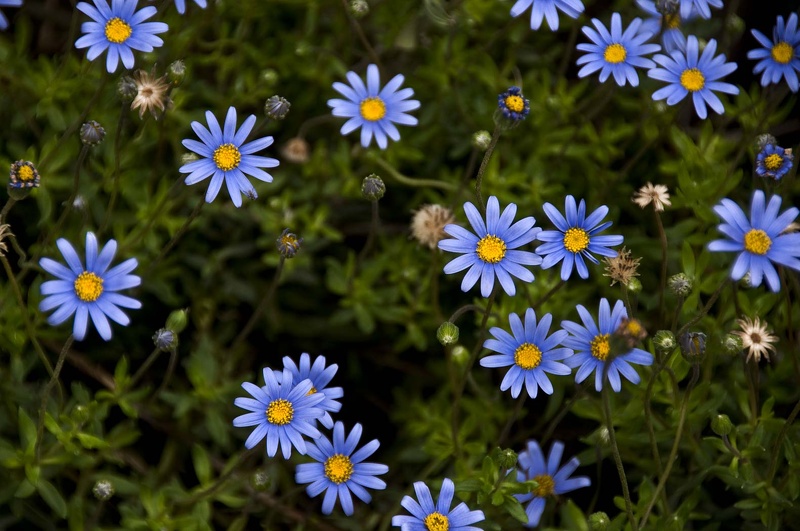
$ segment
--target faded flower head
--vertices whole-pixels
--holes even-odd
[[[12,234],[10,230],[10,226],[7,224],[2,224],[0,227],[0,256],[5,256],[7,251],[7,247],[4,240],[10,235]]]
[[[171,63],[168,67],[167,72],[171,83],[176,86],[182,83],[185,77],[186,73],[186,68],[185,64],[183,60],[176,60]]]
[[[265,107],[265,113],[268,118],[275,120],[283,120],[288,113],[291,107],[291,103],[283,97],[276,95],[274,95],[266,100]]]
[[[626,317],[621,320],[615,334],[627,343],[628,347],[633,348],[637,343],[646,338],[648,334],[641,322],[637,319],[630,319]]]
[[[280,236],[276,241],[276,243],[279,253],[285,258],[293,258],[299,250],[303,240],[292,233],[287,228],[283,230]]]
[[[133,78],[136,90],[136,95],[131,104],[131,110],[139,109],[140,120],[146,111],[149,111],[154,118],[158,119],[168,106],[172,105],[168,93],[170,86],[167,75],[156,78],[154,69],[149,73],[142,70],[137,70],[134,74]]]
[[[649,182],[646,185],[641,187],[633,196],[632,201],[643,209],[647,206],[652,203],[656,211],[663,211],[665,206],[671,206],[670,197],[667,186],[659,184],[655,185]]]
[[[748,350],[746,361],[753,359],[757,364],[763,355],[769,362],[769,351],[775,352],[774,343],[778,340],[777,336],[773,335],[768,331],[766,322],[762,323],[758,317],[752,320],[747,317],[736,320],[742,331],[734,331],[742,340],[743,347]]]
[[[435,249],[439,241],[447,237],[443,227],[454,222],[455,218],[452,212],[449,208],[436,204],[425,204],[418,210],[414,212],[411,225],[412,236],[422,245]]]
[[[611,286],[618,282],[624,286],[628,286],[631,280],[638,275],[638,269],[641,258],[632,258],[630,250],[623,247],[615,257],[604,257],[603,260],[605,264],[605,271],[604,276],[612,278]]]
[[[302,137],[295,137],[288,140],[281,149],[281,154],[285,160],[292,163],[299,164],[305,164],[309,159],[309,145]]]
[[[101,143],[104,139],[106,133],[104,129],[97,121],[89,120],[80,127],[80,138],[83,144],[90,146],[95,146]]]
[[[20,160],[13,163],[10,167],[10,178],[9,187],[14,189],[25,188],[38,188],[40,184],[40,176],[33,163],[29,161]]]

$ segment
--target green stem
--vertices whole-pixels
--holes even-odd
[[[162,250],[154,261],[149,266],[145,275],[149,274],[154,268],[169,252],[188,229],[191,224],[199,215],[203,207],[206,203],[202,198],[184,223],[178,230],[167,244]]]
[[[535,301],[531,306],[534,310],[538,310],[540,305],[544,304],[548,300],[566,284],[565,280],[560,280],[558,284],[557,284],[552,288],[544,295]]]
[[[3,208],[0,212],[0,225],[2,225],[8,213],[13,206],[17,201],[13,197],[9,197],[8,201],[6,203]]]
[[[706,315],[717,299],[724,288],[731,281],[727,277],[712,295],[699,314],[695,316],[682,326],[676,335],[678,339],[693,325]]]
[[[477,305],[468,304],[470,305],[465,305],[456,310],[451,316],[448,320],[449,322],[454,323],[467,311],[484,312],[484,308]]]
[[[606,385],[603,386],[602,393],[603,409],[607,427],[609,434],[612,451],[617,470],[622,486],[625,503],[626,512],[632,529],[636,529],[637,523],[633,513],[631,499],[626,476],[621,458],[612,420],[607,377],[606,380]],[[607,373],[608,365],[607,363],[603,371]]]
[[[502,448],[502,446],[505,442],[509,434],[514,423],[520,415],[522,408],[527,397],[527,393],[523,393],[521,397],[517,399],[513,412],[502,430],[497,442],[497,446]]]
[[[438,188],[451,191],[456,190],[456,186],[449,182],[427,179],[417,179],[408,177],[400,173],[387,162],[369,151],[366,156],[377,164],[393,178],[402,184],[414,187],[425,187]]]
[[[379,208],[379,204],[378,200],[371,200],[371,221],[370,228],[367,240],[364,246],[358,256],[356,262],[357,265],[355,269],[358,270],[358,266],[368,254],[372,247],[375,239],[380,227]]]
[[[159,216],[173,191],[184,181],[184,176],[179,176],[164,195],[159,201],[152,213],[148,218],[147,223],[132,237],[121,244],[118,252],[121,254],[127,249],[137,244],[144,235],[148,233],[153,224]]]
[[[135,374],[130,381],[129,386],[131,389],[135,388],[136,383],[141,379],[147,370],[157,359],[161,352],[160,348],[156,347],[151,353],[145,361],[139,368]]]
[[[661,263],[659,297],[659,309],[660,315],[664,316],[664,299],[666,287],[667,263],[667,246],[668,244],[664,226],[658,211],[654,207],[654,213],[657,225],[661,248]]]
[[[797,416],[800,412],[800,401],[798,401],[780,431],[776,439],[771,453],[772,457],[769,468],[766,481],[771,485],[777,470],[777,465],[780,453],[780,449],[784,439],[787,434],[789,429]]]
[[[114,146],[114,163],[112,189],[111,195],[102,225],[98,231],[98,234],[102,234],[108,226],[119,194],[120,153],[121,133],[125,123],[125,119],[127,115],[127,104],[123,103],[120,112],[120,116],[115,133]]]
[[[282,255],[274,274],[272,282],[269,289],[248,321],[245,326],[236,338],[230,347],[230,351],[235,351],[243,342],[252,330],[258,320],[271,302],[276,292],[279,281],[284,265],[286,258]]]
[[[58,382],[58,378],[64,363],[68,351],[74,340],[74,336],[70,335],[60,352],[54,372],[43,391],[39,412],[39,416],[37,430],[37,435],[34,454],[37,463],[39,460],[40,450],[43,436],[47,402],[52,387]]]
[[[484,155],[476,177],[475,186],[476,198],[479,209],[483,212],[485,211],[485,207],[481,193],[482,179],[500,136],[501,132],[499,125],[496,125],[489,145]]]

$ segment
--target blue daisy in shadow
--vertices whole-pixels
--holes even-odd
[[[392,518],[392,527],[400,527],[402,531],[480,531],[480,528],[470,525],[485,520],[484,513],[479,510],[471,511],[465,503],[461,503],[451,510],[450,508],[455,492],[455,487],[452,480],[444,478],[438,501],[434,503],[429,487],[423,482],[414,482],[414,488],[417,496],[417,500],[407,495],[402,498],[401,505],[412,514],[410,515],[397,515]]]

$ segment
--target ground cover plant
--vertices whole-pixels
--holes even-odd
[[[0,161],[9,168],[8,192],[0,202],[0,529],[305,529],[466,531],[523,529],[792,529],[800,519],[800,228],[795,153],[800,139],[798,6],[790,2],[699,0],[174,0],[0,0]]]

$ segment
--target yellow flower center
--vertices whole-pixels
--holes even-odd
[[[115,18],[109,19],[105,26],[105,35],[107,40],[112,43],[119,44],[124,42],[131,36],[132,32],[131,26],[116,16]]]
[[[433,512],[426,517],[424,521],[425,526],[427,531],[448,531],[450,526],[448,517],[441,514],[437,512]]]
[[[632,336],[637,337],[643,332],[643,328],[640,322],[636,319],[627,320],[625,324],[625,331],[628,335]]]
[[[695,92],[701,90],[705,85],[705,80],[704,76],[700,70],[696,68],[693,68],[684,70],[680,77],[680,83],[682,87],[691,92]]]
[[[771,55],[773,59],[778,63],[783,64],[788,64],[791,60],[794,54],[793,47],[787,42],[783,41],[774,45],[771,51]]]
[[[480,259],[485,262],[494,264],[499,262],[504,258],[506,251],[506,243],[501,239],[492,235],[488,235],[484,237],[477,243],[476,252]]]
[[[34,179],[34,170],[29,166],[25,165],[20,167],[17,173],[19,179],[23,181],[30,181]]]
[[[312,395],[318,392],[316,388],[312,386],[310,390],[308,392],[306,396]]]
[[[528,343],[523,343],[515,350],[514,357],[515,364],[522,368],[527,370],[535,368],[541,363],[542,353],[540,349],[535,345]]]
[[[349,480],[353,472],[353,466],[350,458],[341,454],[335,454],[326,460],[324,466],[324,473],[327,478],[334,483],[340,484]]]
[[[365,98],[360,104],[360,113],[363,118],[368,121],[377,121],[382,119],[386,114],[386,105],[379,97]]]
[[[602,334],[597,336],[590,342],[591,354],[600,361],[605,361],[610,352],[609,338],[609,334]]]
[[[676,13],[672,14],[665,14],[663,17],[663,21],[666,25],[668,29],[675,29],[680,27],[680,18],[679,14]]]
[[[765,167],[770,171],[774,171],[780,168],[783,162],[783,157],[776,153],[773,153],[764,158],[764,163]]]
[[[554,490],[555,484],[552,476],[545,474],[541,475],[537,475],[532,479],[537,482],[539,486],[533,489],[532,493],[538,497],[544,497],[548,496],[552,494]]]
[[[772,245],[772,241],[766,233],[765,231],[758,229],[752,229],[745,235],[744,242],[744,246],[745,250],[751,253],[759,255],[765,255]]]
[[[568,229],[564,235],[563,242],[565,249],[573,253],[577,253],[586,249],[589,245],[590,241],[588,233],[580,228],[575,227]]]
[[[84,270],[74,281],[74,290],[78,298],[84,302],[93,302],[97,300],[103,292],[103,279],[93,273]]]
[[[623,44],[615,43],[608,46],[607,47],[604,53],[604,58],[606,62],[614,64],[624,62],[627,56],[627,52]]]
[[[524,101],[522,97],[517,95],[508,95],[504,101],[505,105],[510,111],[518,113],[524,111]]]
[[[216,166],[223,171],[229,171],[237,167],[241,161],[241,155],[237,147],[232,144],[222,144],[214,151],[213,160]]]
[[[266,411],[267,420],[272,424],[280,426],[290,423],[293,417],[294,410],[291,402],[284,399],[277,399],[270,402]]]

